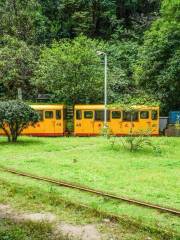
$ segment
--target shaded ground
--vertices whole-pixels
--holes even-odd
[[[103,222],[94,224],[77,225],[63,222],[59,221],[57,216],[51,213],[32,213],[18,212],[10,207],[10,205],[0,204],[0,239],[3,240],[29,240],[28,235],[32,237],[30,239],[37,240],[41,239],[46,240],[104,240],[136,239],[147,240],[156,239],[143,234],[143,233],[138,236],[138,234],[133,234],[127,231],[127,234],[125,234],[123,229],[116,224],[112,222],[108,219],[103,219]]]
[[[99,240],[103,238],[96,228],[96,226],[91,224],[86,225],[82,226],[75,225],[64,223],[59,222],[57,218],[54,214],[48,213],[29,213],[17,212],[14,210],[8,205],[0,204],[0,220],[4,219],[8,219],[15,222],[16,224],[24,222],[29,222],[42,223],[51,223],[53,231],[51,234],[52,239],[53,238],[58,238],[62,236],[62,237],[67,238],[79,239],[86,240]]]

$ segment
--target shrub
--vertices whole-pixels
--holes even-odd
[[[162,153],[159,145],[155,144],[152,142],[151,131],[147,129],[146,131],[141,131],[134,133],[130,132],[130,133],[128,136],[124,137],[116,138],[118,137],[112,136],[111,135],[110,142],[112,148],[113,148],[118,145],[119,145],[119,147],[123,145],[123,147],[131,152],[133,152],[141,149],[147,146],[151,147],[154,152],[159,155],[160,154]],[[118,138],[120,141],[117,141]]]
[[[73,131],[74,127],[72,119],[68,119],[67,122],[66,130],[67,130],[69,136]]]
[[[110,127],[108,126],[104,126],[101,128],[100,135],[106,137],[107,139],[111,139],[110,138],[112,135],[112,131]]]
[[[39,117],[38,113],[29,106],[21,101],[13,100],[12,100],[4,102],[0,102],[0,127],[4,132],[7,137],[9,142],[15,142],[17,141],[17,137],[22,133],[22,131],[30,125],[33,126],[38,122],[39,118]]]
[[[143,148],[146,145],[150,146],[152,145],[151,140],[151,138],[150,137],[146,135],[146,136],[142,134],[137,135],[139,136],[131,135],[130,135],[126,137],[122,138],[122,142],[125,148],[126,148],[130,151],[132,152]]]

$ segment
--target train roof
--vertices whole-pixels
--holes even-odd
[[[34,105],[30,105],[33,109],[40,110],[56,110],[65,108],[65,105],[61,104],[32,104]]]
[[[75,109],[79,109],[83,110],[87,109],[92,110],[100,110],[104,109],[104,105],[102,104],[94,104],[96,105],[90,104],[92,105],[88,104],[82,105],[78,104],[80,105],[75,105]],[[154,109],[158,110],[159,108],[159,106],[153,106],[139,105],[135,105],[130,107],[133,109],[140,110],[149,110]],[[127,109],[125,107],[117,106],[110,105],[109,104],[108,109],[125,109],[123,108]],[[127,110],[129,107],[128,105]]]
[[[79,104],[80,105],[75,105],[74,108],[77,109],[90,109],[95,110],[93,109],[99,110],[100,109],[104,109],[104,105],[98,104],[95,105],[91,104],[92,105],[87,104],[83,105]]]

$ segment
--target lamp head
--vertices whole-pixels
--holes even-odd
[[[97,51],[97,53],[96,51],[97,55],[105,55],[105,53],[101,51]]]

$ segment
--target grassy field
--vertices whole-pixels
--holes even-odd
[[[13,144],[6,143],[6,139],[1,138],[0,143],[0,165],[14,168],[39,175],[52,177],[86,185],[98,189],[104,190],[121,195],[127,196],[142,200],[180,209],[180,193],[179,189],[180,183],[180,138],[153,138],[152,141],[161,148],[161,153],[148,148],[132,153],[120,146],[113,148],[107,139],[101,137],[93,138],[30,138],[22,137],[19,143]],[[146,226],[155,229],[159,229],[171,233],[179,234],[180,224],[179,218],[168,214],[160,213],[154,210],[142,208],[124,203],[120,203],[77,191],[61,188],[53,187],[48,184],[43,184],[30,180],[4,173],[0,173],[0,189],[4,192],[0,196],[0,202],[11,201],[12,189],[10,194],[5,188],[11,184],[20,188],[23,186],[30,189],[40,189],[39,191],[46,193],[51,193],[51,195],[81,204],[86,204],[93,208],[117,214],[128,221],[134,221],[140,225]],[[21,207],[22,203],[18,200],[19,194],[12,199],[17,207]],[[33,210],[33,206],[27,203],[23,206]],[[79,223],[85,221],[85,219],[78,219]],[[29,190],[29,198],[33,198]],[[58,207],[54,210],[58,215]]]

